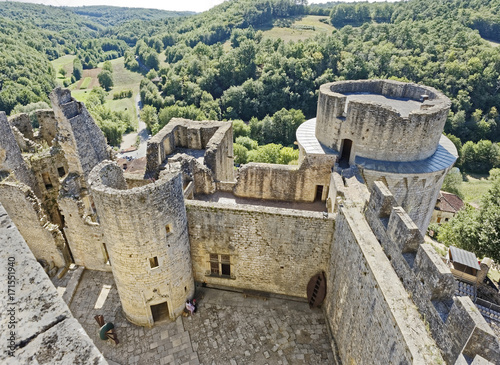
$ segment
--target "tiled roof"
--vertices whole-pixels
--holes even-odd
[[[438,199],[439,203],[439,210],[447,212],[455,213],[459,211],[464,205],[464,203],[461,198],[454,194],[442,191],[440,191],[440,195]]]

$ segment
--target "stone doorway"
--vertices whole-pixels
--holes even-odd
[[[344,139],[342,143],[342,150],[340,159],[339,163],[340,167],[344,168],[348,168],[350,164],[350,158],[352,147],[352,140],[348,139]]]
[[[168,307],[168,306],[167,302],[163,302],[158,304],[150,306],[152,315],[153,317],[153,321],[156,322],[164,320],[169,318]]]

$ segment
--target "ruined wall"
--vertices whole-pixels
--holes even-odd
[[[333,166],[334,160],[325,156],[307,156],[300,166],[257,163],[249,163],[242,166],[239,170],[236,184],[234,190],[235,195],[241,197],[275,200],[312,202],[316,199],[317,186],[323,186],[323,193],[320,200],[326,200],[331,170]]]
[[[314,275],[327,268],[330,247],[335,229],[335,223],[332,217],[325,217],[322,213],[263,207],[226,205],[222,204],[188,200],[186,204],[194,275],[196,281],[216,285],[269,292],[305,298],[307,282]],[[217,255],[219,261],[224,259],[221,255],[229,255],[230,272],[229,276],[211,274],[210,254]]]
[[[0,268],[0,273],[4,279],[2,309],[0,339],[3,350],[0,354],[0,364],[52,364],[57,365],[89,363],[96,365],[106,365],[106,361],[95,346],[82,327],[72,315],[68,307],[60,297],[55,288],[33,255],[2,205],[0,203],[0,241],[2,245],[0,256],[3,264]],[[13,286],[7,287],[13,281]]]
[[[77,101],[71,97],[71,92],[67,89],[56,88],[50,93],[50,97],[57,122],[58,128],[58,141],[63,149],[68,163],[69,172],[79,173],[85,181],[93,167],[101,161],[112,158],[111,151],[108,147],[103,133],[95,123],[85,107],[83,103]]]
[[[57,201],[59,195],[60,181],[66,175],[68,170],[68,166],[62,150],[57,144],[50,148],[30,156],[30,162],[36,181],[38,188],[41,193],[41,197],[42,203],[50,218],[51,222],[56,224],[62,227],[62,222]]]
[[[153,325],[153,314],[150,306],[166,303],[169,317],[174,318],[183,311],[186,299],[192,297],[194,290],[186,214],[184,205],[181,174],[164,174],[156,181],[144,186],[128,189],[124,178],[122,169],[112,162],[105,161],[94,168],[89,179],[92,194],[104,235],[110,257],[112,271],[117,287],[124,312],[128,319],[137,325]]]
[[[201,122],[178,118],[173,118],[169,123],[148,142],[147,157],[147,165],[146,169],[148,173],[152,173],[157,172],[163,162],[164,163],[167,156],[173,153],[176,148],[182,148],[200,150],[206,149],[204,156],[204,164],[213,171],[215,179],[221,181],[234,181],[234,176],[233,167],[232,124],[227,122],[205,121]]]
[[[342,150],[342,141],[347,138],[353,141],[352,145],[351,156],[359,156],[377,160],[394,161],[413,161],[422,160],[432,155],[436,150],[451,103],[448,98],[438,91],[432,88],[419,85],[388,80],[363,80],[361,81],[344,81],[321,85],[319,95],[316,129],[316,136],[321,143],[338,151]],[[425,102],[420,108],[416,107],[410,112],[408,117],[402,115],[395,109],[390,106],[381,104],[375,101],[348,101],[344,93],[368,93],[382,95],[392,98],[407,98],[418,101],[424,93],[429,96],[429,101]],[[344,109],[347,102],[347,113]]]
[[[36,258],[45,260],[50,265],[52,264],[58,267],[64,267],[70,264],[70,256],[64,238],[58,228],[58,227],[48,221],[41,207],[40,202],[28,186],[20,183],[10,183],[5,181],[0,184],[0,201],[9,215],[16,225]]]
[[[5,113],[0,111],[0,171],[4,171],[8,173],[13,173],[19,181],[29,186],[39,197],[40,193],[36,185],[34,177],[27,164],[24,160],[14,135],[11,129]]]
[[[396,273],[421,313],[429,324],[429,328],[447,363],[454,364],[462,353],[472,359],[477,355],[494,363],[500,359],[500,345],[498,339],[472,302],[469,297],[454,297],[456,283],[451,272],[431,246],[425,244],[418,228],[405,211],[397,205],[395,198],[383,183],[375,182],[366,212],[366,219],[382,247]]]
[[[51,147],[53,139],[57,136],[57,121],[53,109],[41,109],[35,111],[36,115],[39,125],[39,137],[47,142]]]
[[[31,123],[31,121],[28,114],[22,113],[21,114],[17,114],[8,118],[10,124],[15,127],[22,133],[25,138],[32,140],[34,139],[33,130]]]
[[[358,207],[352,208],[344,205],[337,216],[335,235],[331,249],[331,259],[330,266],[326,273],[327,281],[327,295],[323,307],[335,342],[335,346],[344,364],[433,364],[444,363],[439,350],[427,331],[419,313],[404,288]]]

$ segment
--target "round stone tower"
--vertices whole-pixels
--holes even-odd
[[[456,149],[449,139],[442,135],[443,129],[451,102],[445,95],[433,88],[410,83],[406,83],[389,80],[361,80],[359,81],[344,81],[325,84],[320,87],[317,118],[308,121],[299,127],[297,135],[301,156],[308,155],[308,150],[336,154],[339,168],[346,168],[356,165],[370,189],[375,180],[383,181],[422,231],[426,229],[431,218],[433,208],[445,175],[453,165],[457,157]],[[315,140],[320,149],[311,142],[311,137]]]
[[[173,319],[183,311],[186,300],[194,295],[194,286],[186,214],[183,195],[181,174],[163,173],[159,179],[141,187],[128,189],[121,168],[111,161],[104,161],[94,168],[89,177],[89,183],[99,220],[102,227],[112,270],[124,312],[129,321],[138,325],[151,326],[156,322],[168,318]]]

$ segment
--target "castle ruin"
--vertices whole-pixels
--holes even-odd
[[[329,328],[331,346],[343,364],[435,364],[500,363],[500,341],[469,297],[455,297],[457,283],[448,268],[423,238],[443,179],[457,158],[456,148],[442,133],[451,102],[442,93],[430,87],[387,80],[364,80],[330,83],[320,87],[317,117],[302,124],[296,132],[300,154],[298,166],[249,163],[236,170],[233,166],[232,127],[231,122],[173,120],[148,142],[146,170],[141,175],[125,173],[114,161],[113,153],[82,103],[75,101],[68,90],[55,89],[50,96],[54,109],[36,112],[41,129],[34,132],[25,114],[8,118],[0,112],[0,202],[35,256],[50,275],[57,275],[72,262],[89,270],[112,271],[125,317],[134,324],[151,327],[158,321],[179,317],[186,300],[193,296],[197,284],[306,299],[308,282],[320,272],[326,277],[326,297],[321,306]],[[33,307],[28,312],[44,314],[45,308]],[[5,235],[8,227],[0,226],[0,234]],[[24,353],[20,346],[16,353],[22,357]],[[41,271],[30,266],[27,272]]]

